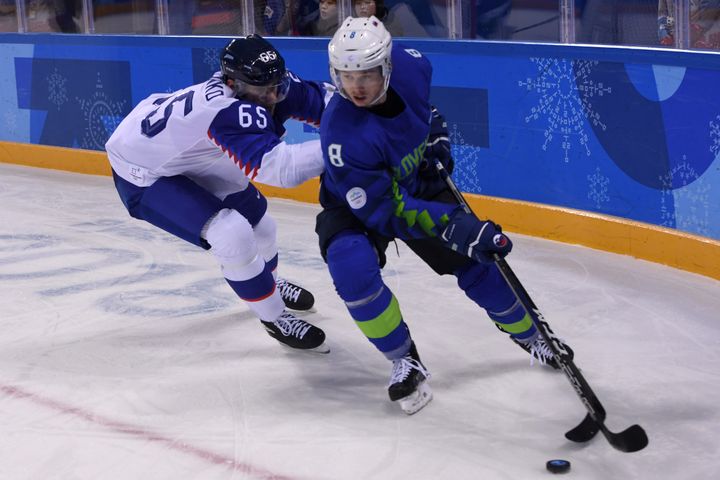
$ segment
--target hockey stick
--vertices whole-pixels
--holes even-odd
[[[531,298],[506,261],[497,254],[493,254],[494,261],[504,278],[550,348],[556,361],[569,380],[575,391],[586,408],[588,413],[580,424],[565,434],[566,438],[574,442],[582,443],[590,440],[600,431],[614,448],[624,452],[636,452],[648,446],[648,438],[643,428],[636,424],[619,433],[612,432],[605,426],[606,412],[599,400],[569,355],[563,344],[558,339]],[[436,167],[439,173],[459,203],[468,214],[474,214],[442,164],[436,159]]]

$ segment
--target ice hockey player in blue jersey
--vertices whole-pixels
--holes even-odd
[[[355,322],[371,343],[393,363],[389,388],[390,400],[398,402],[405,413],[414,414],[432,399],[428,372],[421,361],[396,298],[383,281],[381,273],[389,240],[400,239],[438,274],[453,274],[468,297],[485,310],[496,325],[541,363],[554,364],[552,354],[532,322],[504,280],[489,254],[497,253],[504,257],[511,251],[512,243],[492,221],[482,221],[464,211],[458,204],[434,167],[436,158],[451,172],[453,166],[446,124],[442,116],[429,102],[432,68],[428,60],[417,50],[392,44],[391,36],[376,17],[349,18],[343,22],[328,45],[331,78],[338,90],[326,107],[320,129],[325,168],[321,181],[320,201],[323,208],[317,219],[316,227],[322,252],[337,291]]]
[[[270,43],[257,34],[232,40],[221,53],[221,70],[205,82],[171,93],[155,94],[140,102],[121,123],[106,144],[115,184],[123,203],[133,217],[146,221],[213,254],[219,263],[226,282],[259,318],[269,335],[291,348],[328,353],[324,332],[285,309],[309,310],[315,301],[310,292],[277,276],[276,270],[278,259],[275,222],[267,212],[267,201],[250,180],[281,187],[293,187],[323,172],[323,162],[319,140],[290,145],[280,140],[285,132],[283,124],[290,117],[318,125],[325,105],[326,85],[301,80],[286,69],[284,59]]]

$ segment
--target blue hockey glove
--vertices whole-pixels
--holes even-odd
[[[440,237],[444,245],[449,248],[465,255],[479,262],[493,262],[492,254],[497,253],[503,258],[512,250],[512,243],[508,237],[502,233],[501,227],[489,220],[485,221],[479,220],[472,214],[466,212],[461,208],[457,208],[451,216]]]
[[[450,175],[454,168],[454,161],[451,154],[451,148],[447,123],[444,117],[435,107],[431,107],[431,113],[430,130],[424,157],[426,160],[421,168],[421,173],[428,173],[435,174],[436,170],[435,165],[435,160],[438,159]]]

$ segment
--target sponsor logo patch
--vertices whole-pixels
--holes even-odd
[[[363,188],[358,187],[354,187],[347,192],[346,197],[347,202],[351,208],[355,209],[359,209],[365,206],[367,199],[367,195]]]

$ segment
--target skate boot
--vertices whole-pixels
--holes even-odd
[[[329,353],[330,349],[324,344],[325,338],[325,333],[319,328],[296,317],[290,312],[284,311],[279,318],[272,322],[261,321],[269,335],[290,348],[321,353]]]
[[[538,334],[533,340],[524,342],[515,339],[511,337],[511,340],[531,355],[531,365],[533,365],[535,360],[542,365],[546,365],[556,369],[560,368],[555,358],[551,349],[545,341],[542,335]],[[574,359],[574,352],[565,342],[560,339],[558,340],[567,352],[570,359]]]
[[[391,401],[397,401],[404,412],[409,415],[416,413],[432,400],[432,392],[426,380],[430,377],[429,373],[421,362],[413,341],[409,352],[404,357],[394,360],[388,391],[389,395]]]
[[[282,278],[278,277],[276,280],[276,286],[286,307],[293,310],[304,311],[311,309],[314,304],[314,296],[309,291]]]

